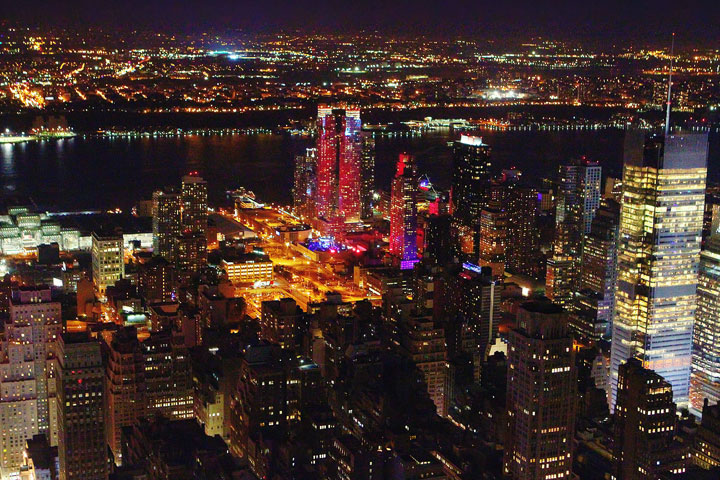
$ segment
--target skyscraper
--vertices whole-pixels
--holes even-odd
[[[168,188],[161,190],[155,191],[152,196],[153,253],[163,257],[168,260],[172,260],[172,251],[174,238],[180,234],[181,230],[181,206],[180,193],[173,189]]]
[[[600,203],[601,167],[595,162],[581,160],[560,166],[556,210],[556,226],[552,257],[548,262],[546,281],[546,294],[552,301],[571,309],[579,278],[578,271],[582,250],[583,235],[589,233],[595,213]]]
[[[193,233],[201,233],[204,237],[207,229],[208,207],[208,193],[206,181],[196,174],[183,176],[181,187],[181,232],[189,231]]]
[[[445,341],[445,335],[443,329],[436,325],[432,317],[416,313],[410,313],[399,320],[400,335],[399,341],[402,352],[414,361],[419,370],[423,373],[429,396],[436,405],[438,415],[446,416],[450,399],[448,395],[447,386],[448,376],[447,349]]]
[[[511,331],[509,339],[507,397],[508,432],[504,456],[504,473],[516,480],[570,478],[573,462],[572,458],[577,390],[577,377],[572,338],[567,329],[567,315],[559,305],[547,302],[527,302],[519,308],[517,316],[517,327]]]
[[[145,417],[145,360],[137,336],[137,331],[135,327],[125,327],[115,333],[105,332],[104,337],[103,349],[106,360],[105,371],[105,394],[104,403],[106,427],[106,441],[114,456],[115,464],[122,465],[121,440],[121,428],[131,426],[141,418]]]
[[[505,246],[505,263],[506,269],[513,273],[517,273],[534,277],[538,276],[539,252],[539,231],[537,227],[538,192],[532,188],[521,184],[505,181],[493,193],[493,197],[501,202],[507,215],[507,240]]]
[[[293,191],[293,207],[295,214],[303,218],[308,219],[315,217],[316,213],[315,205],[317,190],[317,148],[307,148],[304,155],[297,155],[295,158],[295,165]]]
[[[597,340],[605,336],[609,336],[615,303],[615,292],[617,276],[617,246],[619,231],[619,223],[620,207],[619,203],[611,199],[603,199],[593,221],[590,232],[585,236],[580,269],[579,295],[575,298],[576,304],[575,309],[576,313],[571,323],[577,333],[586,338]]]
[[[507,213],[500,202],[493,201],[489,201],[487,206],[481,210],[480,219],[479,254],[478,265],[490,267],[494,278],[501,280],[504,278],[506,255],[506,244],[508,240],[508,218]]]
[[[455,142],[453,148],[453,172],[452,195],[453,215],[462,225],[473,226],[479,219],[480,213],[486,202],[487,191],[491,177],[490,147],[483,142],[481,137],[466,135],[461,135],[460,140]]]
[[[104,480],[108,478],[107,457],[107,445],[105,441],[105,424],[103,412],[103,383],[104,373],[101,351],[99,342],[90,338],[88,332],[76,332],[62,334],[57,346],[57,355],[59,366],[58,405],[58,438],[60,469],[60,480]]]
[[[457,319],[450,329],[449,336],[451,340],[450,348],[453,353],[461,351],[472,356],[473,368],[473,376],[476,381],[480,379],[482,363],[486,360],[490,349],[497,337],[501,318],[500,305],[502,284],[493,278],[491,269],[487,267],[482,268],[473,264],[465,263],[461,272],[453,278],[448,286],[448,293],[449,301],[446,308],[453,312],[457,312]]]
[[[708,240],[706,248],[701,252],[697,294],[697,308],[693,333],[692,368],[690,383],[690,397],[691,407],[697,412],[701,412],[706,399],[714,404],[720,402],[720,233],[714,232]]]
[[[411,269],[418,260],[417,249],[417,172],[413,157],[406,154],[401,154],[397,163],[396,174],[391,187],[390,224],[390,253],[399,259],[401,269]]]
[[[0,467],[3,477],[18,470],[23,460],[23,451],[26,440],[39,433],[44,433],[52,438],[55,427],[53,423],[54,415],[50,407],[47,370],[46,365],[56,340],[62,332],[61,306],[59,302],[52,302],[50,287],[20,287],[12,291],[9,308],[10,319],[5,324],[5,330],[0,347],[0,416],[2,427],[0,450]]]
[[[174,239],[174,245],[173,250],[175,271],[178,279],[183,282],[187,282],[192,276],[201,270],[207,263],[207,239],[203,233],[187,231]]]
[[[688,405],[693,325],[696,307],[696,292],[706,183],[708,142],[706,134],[646,135],[639,131],[631,131],[626,135],[618,262],[618,277],[616,295],[616,314],[613,320],[609,406],[614,410],[618,384],[619,365],[634,356],[638,357],[646,368],[653,370],[671,384],[675,402],[681,406]]]
[[[361,158],[362,147],[360,109],[335,110],[326,106],[319,106],[317,122],[318,133],[317,144],[317,195],[316,200],[317,216],[340,222],[356,222],[360,221],[362,208],[361,195],[362,186],[361,169],[362,165]]]
[[[674,442],[676,426],[676,408],[671,385],[655,372],[644,368],[640,360],[633,358],[620,366],[618,375],[617,404],[615,410],[613,453],[613,480],[653,480],[659,478],[664,473],[683,473],[689,458],[689,448]]]
[[[363,219],[367,219],[372,218],[373,214],[374,197],[375,189],[375,139],[368,133],[362,133],[361,167],[362,186],[361,197],[362,206],[361,211],[361,215]]]
[[[93,231],[92,238],[92,251],[91,249],[93,281],[96,290],[104,295],[107,286],[113,286],[116,282],[124,277],[124,259],[123,236],[120,234],[100,234]]]

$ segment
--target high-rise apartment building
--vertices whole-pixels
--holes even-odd
[[[315,203],[317,194],[317,148],[307,148],[304,155],[297,155],[295,158],[295,164],[293,190],[293,208],[296,215],[306,219],[311,219],[315,217],[316,213]]]
[[[680,407],[688,404],[697,282],[706,184],[708,143],[707,134],[646,135],[642,132],[631,131],[626,134],[618,259],[618,275],[616,295],[616,314],[613,318],[610,381],[610,408],[614,410],[620,365],[631,357],[638,357],[646,368],[653,370],[671,384],[675,401]]]
[[[145,360],[137,336],[137,331],[135,327],[125,327],[114,333],[106,332],[103,336],[104,340],[103,344],[104,356],[106,360],[105,371],[105,399],[106,442],[112,452],[117,465],[122,465],[121,431],[123,427],[131,426],[141,418],[145,417]]]
[[[296,346],[296,337],[298,329],[298,324],[303,312],[294,299],[290,298],[283,298],[279,300],[265,301],[261,305],[260,334],[261,338],[269,342],[280,345],[282,348],[294,350]]]
[[[540,234],[537,225],[538,199],[538,192],[530,187],[517,183],[506,181],[493,191],[493,198],[499,201],[503,207],[507,218],[507,240],[505,244],[505,263],[506,269],[513,273],[523,274],[533,277],[538,276]]]
[[[115,285],[116,282],[124,277],[124,253],[123,238],[122,234],[104,234],[93,232],[92,237],[92,245],[91,249],[93,281],[95,289],[103,295],[107,287]]]
[[[583,238],[585,234],[590,232],[593,218],[600,203],[601,167],[595,162],[582,160],[560,166],[556,210],[556,227],[552,258],[548,260],[546,280],[546,295],[554,302],[568,308],[573,308],[574,294],[577,290]]]
[[[188,231],[205,235],[207,229],[208,207],[208,195],[207,182],[199,176],[195,174],[193,175],[187,175],[182,178],[181,189],[181,232],[187,232]]]
[[[500,202],[494,201],[489,201],[487,206],[481,210],[480,219],[479,254],[478,265],[482,267],[486,266],[492,268],[492,274],[495,279],[502,280],[504,276],[506,261],[506,246],[508,242],[508,227],[509,221],[507,212]],[[511,237],[510,241],[515,241]]]
[[[362,146],[360,109],[340,110],[325,106],[319,106],[317,122],[318,133],[317,144],[317,195],[316,200],[317,216],[329,220],[350,223],[360,221],[362,205],[361,199],[362,183],[361,173],[362,163],[361,158]]]
[[[677,444],[674,440],[676,428],[676,408],[671,385],[655,372],[644,368],[640,360],[633,358],[620,366],[618,374],[617,399],[614,417],[613,460],[613,480],[652,480],[660,478],[664,473],[683,473],[689,459],[689,447]]]
[[[361,210],[361,215],[363,219],[367,219],[372,218],[373,214],[375,187],[375,140],[370,133],[362,133],[361,168],[362,185],[361,198],[362,205]]]
[[[181,233],[181,198],[179,192],[170,188],[155,191],[152,196],[152,201],[153,251],[155,255],[161,256],[168,260],[172,259],[172,251],[174,243],[174,238]]]
[[[405,318],[400,319],[399,336],[400,345],[403,353],[413,360],[418,369],[423,373],[429,396],[435,404],[439,416],[447,416],[449,403],[447,350],[444,330],[436,325],[432,317],[411,313]]]
[[[59,480],[107,480],[108,474],[107,445],[105,441],[105,425],[103,403],[104,390],[103,386],[104,374],[100,343],[90,337],[87,332],[63,333],[57,345],[57,356],[59,367],[58,390],[58,437],[60,472]]]
[[[690,384],[690,401],[692,409],[697,412],[702,411],[705,400],[715,403],[720,402],[720,233],[713,233],[708,240],[705,249],[701,252],[700,261],[697,294],[697,308],[693,332],[692,365]]]
[[[144,360],[145,369],[144,374],[145,386],[146,414],[150,416],[158,413],[170,420],[187,419],[193,417],[193,387],[191,373],[191,366],[188,349],[185,345],[183,336],[174,329],[166,329],[159,332],[154,332],[140,344]]]
[[[398,160],[396,174],[391,188],[390,223],[390,253],[399,259],[401,269],[411,269],[418,260],[417,249],[417,175],[416,166],[412,156],[405,154],[401,154]]]
[[[9,320],[5,321],[4,334],[0,348],[0,424],[2,431],[0,450],[0,470],[4,478],[16,472],[22,464],[25,441],[40,432],[56,438],[57,424],[49,394],[47,363],[52,354],[53,346],[62,331],[61,306],[59,302],[52,302],[50,287],[18,287],[12,291],[9,306]]]
[[[510,332],[508,354],[507,408],[508,428],[504,457],[504,474],[516,480],[537,479],[557,479],[570,478],[573,464],[573,446],[577,393],[577,377],[572,338],[568,332],[567,315],[560,306],[549,302],[527,302],[518,309],[517,326]]]
[[[174,281],[175,273],[173,265],[163,257],[155,256],[138,267],[138,292],[147,302],[172,300],[173,295]]]
[[[611,325],[615,304],[615,292],[617,276],[617,247],[619,231],[619,223],[620,207],[619,203],[612,199],[603,199],[593,221],[590,232],[585,235],[580,267],[579,293],[575,299],[575,313],[571,325],[578,334],[585,338],[597,340],[603,337],[609,337],[611,330]]]
[[[174,266],[177,277],[181,281],[186,282],[195,274],[201,270],[207,263],[207,240],[205,234],[197,232],[186,231],[174,239]]]

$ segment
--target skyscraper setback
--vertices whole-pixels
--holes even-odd
[[[317,195],[316,200],[317,216],[335,222],[354,223],[361,219],[362,204],[361,200],[362,184],[361,170],[362,166],[361,158],[362,146],[360,109],[341,110],[319,105],[317,123],[318,132],[317,143]]]
[[[416,203],[417,191],[417,177],[416,166],[412,156],[405,154],[401,154],[398,161],[396,174],[393,180],[391,190],[390,221],[390,253],[399,259],[401,269],[411,269],[418,259],[417,252],[417,207]]]
[[[0,450],[0,467],[3,477],[18,470],[22,462],[25,441],[40,433],[47,434],[51,439],[55,436],[52,421],[54,417],[49,397],[48,378],[46,364],[51,356],[54,343],[62,332],[61,303],[52,301],[50,287],[20,287],[12,292],[10,303],[10,320],[5,324],[0,353],[0,417],[2,421],[2,442]]]
[[[696,293],[706,185],[708,142],[706,134],[647,135],[639,131],[629,131],[626,136],[624,157],[623,190],[618,257],[618,277],[616,295],[616,314],[613,322],[610,383],[611,387],[610,406],[614,410],[618,385],[618,371],[621,364],[631,357],[638,357],[646,368],[654,370],[672,385],[675,402],[680,406],[687,406],[689,391],[693,324],[696,310]]]

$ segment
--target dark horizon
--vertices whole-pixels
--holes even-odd
[[[63,2],[39,0],[31,4],[1,0],[4,19],[16,25],[80,28],[97,27],[119,31],[144,30],[173,33],[198,33],[208,30],[241,30],[258,33],[299,30],[303,32],[344,32],[377,31],[385,34],[416,35],[450,38],[461,36],[498,40],[539,36],[560,40],[599,44],[609,47],[621,43],[644,45],[664,45],[672,32],[677,32],[679,47],[720,48],[720,2],[694,0],[682,4],[665,0],[629,2],[611,0],[598,4],[565,0],[550,3],[510,0],[506,2],[470,1],[462,0],[449,4],[427,0],[384,2],[376,0],[363,0],[355,2],[270,0],[263,2],[220,0],[194,1],[148,0],[106,1],[100,5],[90,0],[68,0]]]

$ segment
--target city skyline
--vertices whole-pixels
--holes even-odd
[[[205,2],[40,0],[28,6],[10,5],[0,29],[0,480],[702,480],[720,478],[720,198],[720,45],[715,45],[719,4],[608,1],[602,4],[506,2],[309,2],[209,0]]]

